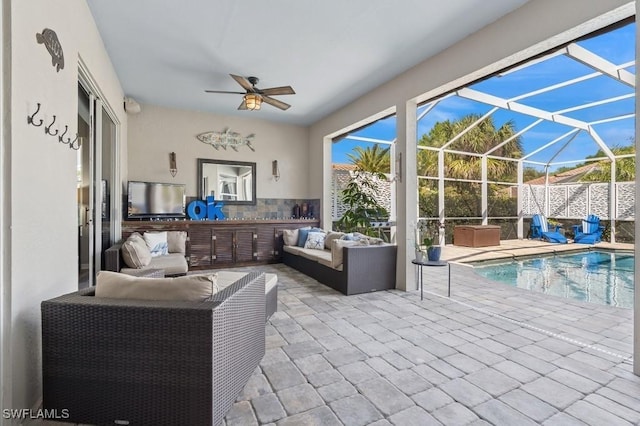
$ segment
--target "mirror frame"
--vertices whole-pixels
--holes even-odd
[[[238,161],[222,160],[198,158],[197,163],[197,178],[198,182],[197,187],[197,199],[203,199],[203,165],[208,164],[231,165],[247,167],[251,167],[252,177],[252,199],[250,200],[239,201],[227,200],[217,200],[227,205],[256,205],[257,196],[256,179],[256,162],[246,162]]]

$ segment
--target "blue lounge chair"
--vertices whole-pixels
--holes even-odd
[[[602,231],[604,230],[604,226],[600,225],[600,220],[598,216],[591,214],[584,220],[583,220],[581,225],[573,225],[574,235],[574,242],[584,244],[594,244],[601,241]]]
[[[531,238],[538,239],[542,239],[554,243],[567,243],[567,239],[559,231],[562,225],[556,225],[553,231],[550,230],[546,218],[542,215],[537,214],[532,217],[531,228]]]

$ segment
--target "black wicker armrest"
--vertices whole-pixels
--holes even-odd
[[[105,257],[105,261],[104,270],[110,271],[119,272],[123,264],[122,260],[121,249],[122,243],[118,243],[113,245],[104,251]]]
[[[127,421],[131,424],[184,424],[219,425],[265,353],[265,275],[254,271],[205,302],[140,301],[96,298],[94,287],[42,302],[42,341],[43,405],[45,409],[68,409],[70,423],[112,424],[116,421]]]

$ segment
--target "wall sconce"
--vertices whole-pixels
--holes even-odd
[[[175,152],[171,152],[170,154],[169,152],[169,170],[172,177],[175,177],[177,173],[177,169],[176,154]]]
[[[273,160],[272,163],[272,175],[275,181],[278,181],[280,177],[280,174],[277,160]]]
[[[259,110],[261,109],[262,97],[258,94],[253,93],[249,93],[244,96],[244,98],[245,104],[248,110]]]

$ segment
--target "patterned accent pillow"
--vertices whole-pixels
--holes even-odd
[[[169,254],[168,249],[167,232],[166,231],[162,232],[145,232],[143,235],[144,240],[150,251],[152,257],[156,257]]]
[[[308,236],[305,243],[304,248],[307,249],[324,250],[325,234],[324,232],[309,232]]]
[[[132,233],[122,245],[121,248],[122,257],[126,265],[131,268],[142,268],[151,262],[151,254],[142,236],[138,233]]]

